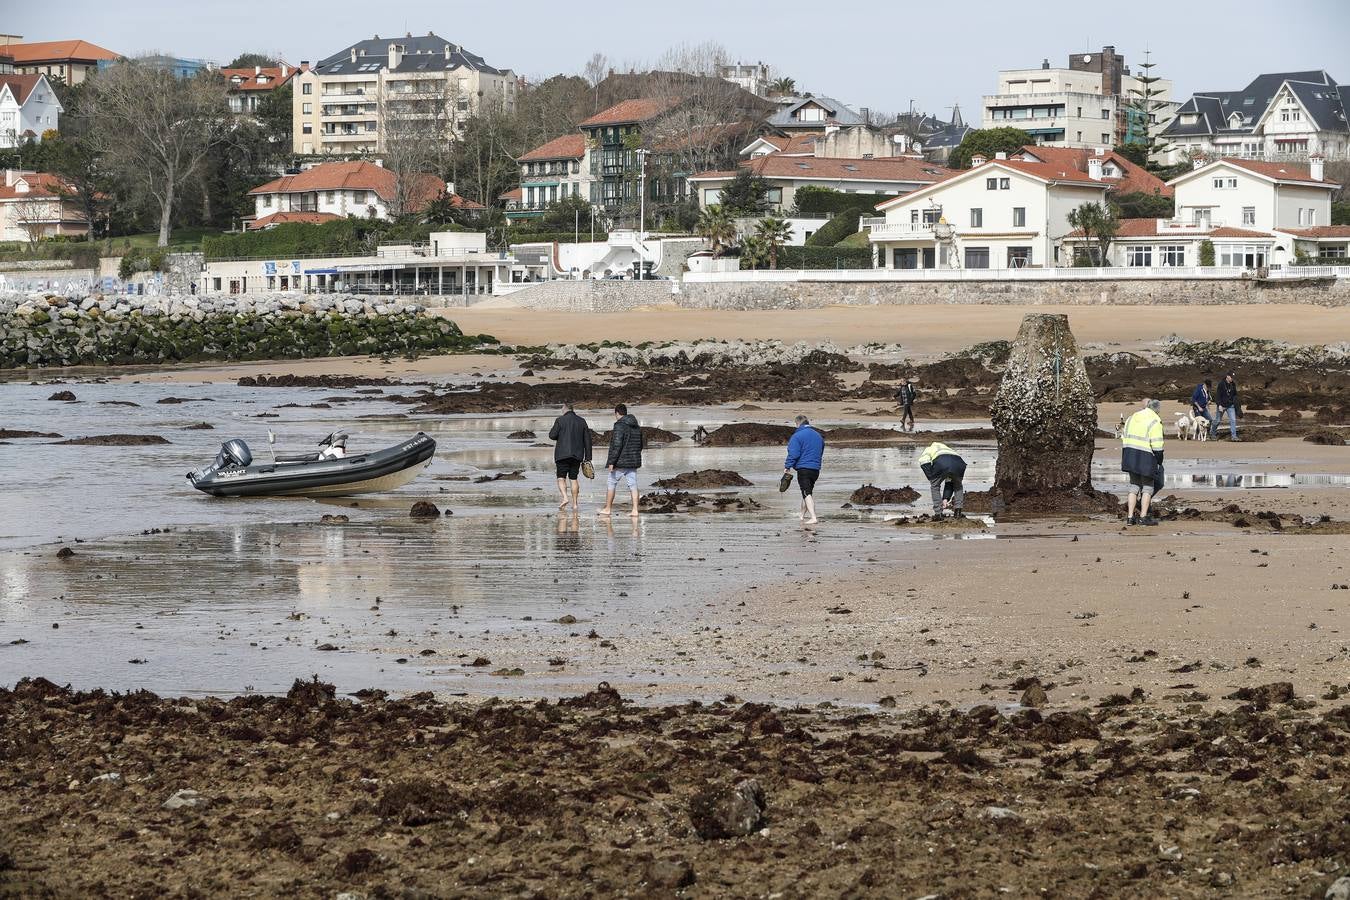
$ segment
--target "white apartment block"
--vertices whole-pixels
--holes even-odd
[[[1006,159],[984,160],[978,156],[972,168],[878,205],[881,217],[864,219],[876,268],[929,269],[1048,268],[1073,262],[1060,256],[1060,241],[1069,232],[1068,213],[1086,203],[1102,203],[1109,186],[1103,179],[1101,164],[1093,157],[1088,173],[1047,163]]]
[[[1112,147],[1143,137],[1142,113],[1136,110],[1136,93],[1144,87],[1109,46],[1100,53],[1071,56],[1069,68],[1051,68],[1047,59],[1039,68],[1000,71],[998,93],[983,97],[981,128],[1016,127],[1028,132],[1037,143],[1074,148]],[[1153,102],[1166,104],[1152,113],[1154,127],[1165,127],[1176,104],[1171,101],[1171,81],[1160,79],[1152,84]]]
[[[1350,159],[1350,85],[1340,85],[1324,70],[1313,71],[1261,74],[1240,91],[1213,91],[1196,93],[1180,107],[1175,120],[1164,130],[1163,136],[1172,146],[1170,162],[1179,162],[1197,155],[1301,162],[1316,154],[1326,159]]]
[[[510,69],[496,69],[464,48],[431,34],[382,40],[379,36],[352,45],[312,66],[303,61],[293,83],[293,151],[299,154],[324,154],[383,153],[388,132],[431,126],[443,132],[446,140],[453,139],[468,118],[493,103],[509,113],[516,107],[518,78]]]

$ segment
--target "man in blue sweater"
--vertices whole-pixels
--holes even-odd
[[[813,490],[820,473],[825,444],[823,436],[810,425],[807,416],[799,415],[794,420],[797,427],[788,444],[784,473],[788,474],[795,469],[803,500],[800,515],[805,525],[815,525],[818,521],[814,507]]]

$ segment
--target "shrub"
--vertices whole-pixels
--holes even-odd
[[[802,247],[785,247],[780,250],[779,268],[788,269],[863,269],[872,267],[872,253],[870,248],[832,247],[822,247],[804,246]]]
[[[859,218],[862,213],[856,209],[851,209],[834,216],[831,220],[814,232],[805,242],[806,246],[813,247],[832,247],[847,237],[858,232],[859,228]]]
[[[888,199],[894,199],[890,195],[870,193],[845,193],[831,188],[812,186],[805,186],[798,189],[795,194],[795,206],[797,215],[812,216],[833,215],[849,210],[873,210],[878,203]]]
[[[1211,267],[1215,265],[1215,247],[1211,240],[1206,239],[1200,243],[1198,254],[1199,265],[1205,267]]]

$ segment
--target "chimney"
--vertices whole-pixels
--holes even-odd
[[[308,72],[310,69],[310,61],[306,60],[302,60],[300,63],[299,70],[301,72]]]
[[[401,62],[404,49],[402,45],[391,43],[388,46],[388,65],[391,70],[397,69]]]
[[[1324,158],[1319,155],[1309,156],[1310,176],[1312,181],[1324,181]]]
[[[350,59],[352,63],[356,62],[358,57],[358,53],[357,48],[353,47],[350,52]]]
[[[255,65],[255,77],[261,75],[262,69],[261,65]]]
[[[1041,67],[1043,70],[1047,70],[1050,68],[1050,64],[1048,58],[1043,58],[1043,61]]]
[[[1192,162],[1193,170],[1197,170],[1204,167],[1206,164],[1206,159],[1202,156],[1198,155],[1192,158]]]
[[[1098,145],[1095,149],[1095,155],[1099,157],[1104,156],[1106,148]]]
[[[1008,157],[1006,152],[1002,151],[997,151],[995,158],[999,160],[1007,160]]]
[[[283,62],[280,66],[280,75],[283,79],[287,77],[290,71],[289,66]]]
[[[449,43],[444,45],[443,53],[444,51],[444,59],[449,60],[451,56],[451,48]]]
[[[1088,165],[1087,174],[1091,180],[1098,181],[1102,180],[1102,159],[1098,156],[1093,156],[1088,158]]]
[[[988,160],[983,154],[976,154],[971,157],[971,164],[972,168],[984,165]]]
[[[865,124],[870,124],[870,109],[867,107],[860,107],[860,115],[862,119]]]

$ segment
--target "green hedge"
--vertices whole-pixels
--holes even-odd
[[[872,253],[870,248],[836,247],[803,247],[782,247],[779,252],[779,268],[790,269],[860,269],[872,267]]]
[[[892,195],[867,193],[845,193],[834,189],[811,186],[804,186],[795,192],[795,203],[797,212],[805,216],[833,215],[850,210],[873,210],[878,203],[888,199],[893,199]]]
[[[202,250],[208,260],[237,257],[258,258],[280,258],[354,254],[372,252],[379,243],[427,243],[432,232],[472,230],[455,224],[432,224],[405,221],[400,222],[351,217],[318,224],[306,223],[286,223],[266,230],[206,237],[202,238]]]
[[[812,234],[804,243],[809,247],[833,247],[845,238],[859,231],[859,218],[863,211],[853,209],[837,214],[828,222]]]

